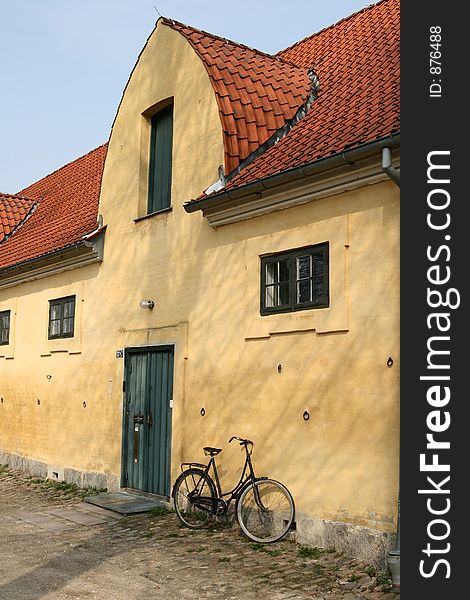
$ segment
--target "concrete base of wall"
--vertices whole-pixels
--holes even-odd
[[[334,550],[364,561],[383,570],[387,570],[387,560],[388,554],[395,546],[396,534],[343,522],[330,521],[301,514],[296,516],[296,540],[300,544]]]
[[[34,477],[72,483],[82,488],[90,487],[101,488],[106,488],[111,492],[119,491],[120,487],[119,478],[115,475],[96,472],[82,471],[62,466],[52,465],[43,462],[13,454],[6,453],[0,450],[0,464],[4,464],[27,473]]]
[[[6,453],[0,450],[0,464],[3,464],[15,469],[20,470],[38,478],[43,479],[47,478],[47,466],[45,463],[31,459],[28,459],[18,455]]]

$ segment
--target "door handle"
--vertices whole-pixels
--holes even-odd
[[[134,463],[138,463],[139,459],[139,429],[138,427],[134,427]]]
[[[153,418],[151,413],[149,413],[147,417],[147,425],[150,427],[154,426],[153,425]]]

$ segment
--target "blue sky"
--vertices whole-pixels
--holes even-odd
[[[0,0],[0,22],[2,26],[2,47],[0,54],[1,93],[0,100],[0,191],[14,193],[106,141],[125,84],[138,56],[158,17],[155,7],[163,15],[270,53],[275,52],[331,24],[371,3],[367,0],[331,0],[327,2],[316,0],[239,0],[229,5],[218,0],[46,0]]]

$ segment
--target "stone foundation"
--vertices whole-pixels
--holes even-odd
[[[6,453],[0,450],[0,464],[5,464],[12,468],[20,470],[40,479],[48,479],[72,483],[82,488],[89,487],[102,488],[106,488],[111,492],[119,491],[120,487],[119,478],[112,474],[107,474],[98,472],[82,471],[62,466],[52,465],[32,459],[23,457],[19,455]]]
[[[366,527],[354,525],[349,523],[326,520],[307,515],[301,514],[296,516],[296,541],[300,544],[335,550],[364,561],[382,570],[387,570],[387,559],[389,551],[395,548],[396,534]]]

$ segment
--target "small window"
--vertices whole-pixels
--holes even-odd
[[[149,170],[148,203],[148,214],[167,209],[171,206],[172,160],[173,116],[173,104],[157,112],[151,119],[150,149]]]
[[[0,311],[0,345],[9,345],[10,323],[10,310],[5,311]]]
[[[49,301],[50,305],[49,310],[49,339],[64,338],[73,337],[74,333],[75,301],[75,296],[71,296]]]
[[[269,256],[261,257],[261,314],[265,315],[274,313],[287,312],[315,308],[325,308],[329,306],[328,275],[328,243],[317,245]]]

